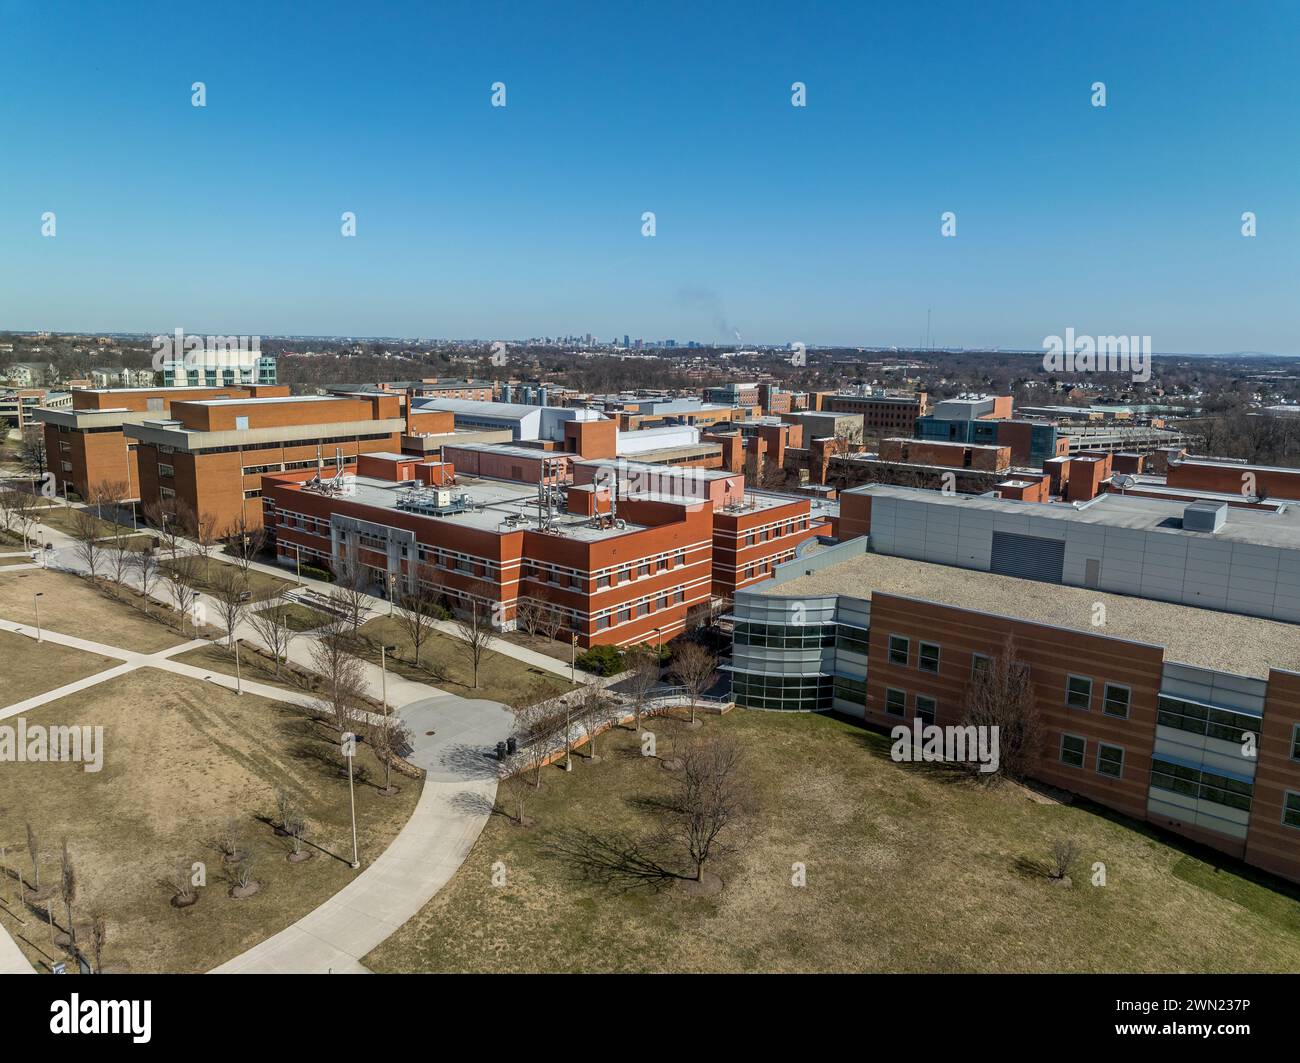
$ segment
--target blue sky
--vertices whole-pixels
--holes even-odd
[[[1151,334],[1156,350],[1300,352],[1300,3],[712,4],[105,4],[0,1],[0,328],[512,338],[566,332],[758,342],[917,344],[931,308],[935,344],[1040,347],[1046,334]],[[807,108],[790,106],[792,81],[807,83]],[[1259,236],[1241,237],[1241,213],[1257,213]],[[341,212],[356,212],[358,236],[340,236]],[[957,237],[940,237],[942,212],[957,213]],[[191,107],[191,82],[207,84],[207,107]],[[40,236],[42,212],[56,212],[57,237]],[[494,81],[507,84],[507,107],[489,106]],[[1107,107],[1090,106],[1091,84],[1106,82]],[[641,212],[656,212],[657,236],[641,236]]]

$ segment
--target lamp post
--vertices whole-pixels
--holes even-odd
[[[43,636],[39,614],[39,598],[43,596],[43,592],[35,592],[34,597],[34,604],[35,620],[37,632],[37,640],[39,644],[43,641]]]
[[[236,691],[237,695],[242,695],[242,680],[240,659],[239,646],[243,639],[237,638],[233,640],[236,669]]]
[[[389,615],[394,615],[394,606],[396,579],[396,573],[389,572],[387,576],[388,586],[388,595],[390,608]]]
[[[301,546],[296,543],[291,543],[294,547],[296,555],[296,581],[297,585],[302,585],[301,566]]]
[[[577,633],[571,634],[571,682],[576,684],[576,650],[578,639]]]
[[[396,650],[396,646],[381,645],[381,682],[383,713],[386,719],[388,712],[388,706],[386,690],[386,657],[388,652]]]
[[[355,810],[355,800],[353,778],[353,760],[355,752],[356,737],[354,733],[346,732],[342,735],[342,751],[348,763],[348,770],[351,816],[351,823],[353,847],[353,858],[350,865],[353,870],[359,869],[360,865],[357,840]]]

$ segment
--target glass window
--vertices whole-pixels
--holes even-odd
[[[934,724],[937,705],[934,698],[918,694],[915,698],[915,708],[916,716],[921,719],[922,723],[928,726]]]
[[[1092,682],[1089,678],[1071,675],[1067,677],[1067,684],[1066,703],[1068,707],[1086,710],[1090,709]]]
[[[890,663],[906,666],[908,664],[910,643],[907,638],[891,634],[888,645],[889,659]]]
[[[1230,710],[1162,695],[1158,698],[1158,724],[1216,738],[1236,744],[1243,740],[1243,734],[1248,732],[1259,736],[1261,729],[1261,716]]]
[[[1098,748],[1096,769],[1099,773],[1119,779],[1122,775],[1122,771],[1124,755],[1124,750],[1120,747],[1099,742]]]
[[[1106,684],[1103,711],[1105,715],[1126,719],[1129,715],[1130,697],[1130,691],[1127,687],[1114,684]]]
[[[887,688],[885,694],[885,710],[887,714],[901,717],[905,715],[906,707],[906,692],[898,689]]]
[[[991,662],[991,658],[985,654],[973,653],[971,664],[971,675],[972,679],[981,674],[987,672]]]
[[[936,674],[939,673],[940,649],[938,645],[920,641],[918,649],[918,666],[920,670]]]
[[[836,626],[836,648],[867,655],[869,648],[869,633],[866,629],[840,624]]]
[[[1282,821],[1284,825],[1300,828],[1300,793],[1288,790],[1285,795]]]
[[[1086,749],[1086,740],[1078,736],[1063,734],[1061,742],[1060,761],[1065,764],[1077,767],[1083,767]]]
[[[1291,755],[1291,759],[1296,760],[1300,760],[1300,724],[1293,725]]]
[[[860,680],[842,676],[835,676],[833,684],[833,696],[838,699],[849,701],[860,706],[865,704],[866,690],[865,680]]]

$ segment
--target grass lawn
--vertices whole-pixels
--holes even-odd
[[[22,554],[21,556],[11,557],[0,557],[0,567],[8,567],[16,565],[27,564],[31,563],[31,559],[29,554]]]
[[[311,694],[321,683],[317,674],[292,662],[281,662],[278,675],[269,653],[245,643],[241,644],[239,670],[244,680],[267,684],[300,694]],[[223,638],[212,644],[186,651],[171,658],[177,662],[232,676],[237,673],[233,651],[227,649]],[[383,709],[380,700],[366,697],[365,702],[371,711],[379,712]]]
[[[406,678],[435,685],[464,697],[481,698],[507,703],[524,692],[532,690],[539,696],[551,696],[572,689],[572,684],[559,676],[490,649],[481,657],[478,688],[472,686],[473,670],[467,647],[460,639],[436,631],[432,632],[421,647],[420,668],[413,664],[414,655],[411,641],[400,619],[386,615],[373,618],[360,627],[363,644],[362,656],[376,663],[380,660],[379,647],[384,644],[398,646],[397,652],[388,655],[388,667]]]
[[[1300,907],[1294,891],[1281,892],[1203,859],[1150,830],[1083,807],[1048,803],[1011,784],[988,789],[950,771],[896,764],[888,759],[889,740],[829,716],[738,711],[704,718],[703,731],[724,731],[741,741],[759,805],[737,852],[714,867],[725,883],[720,894],[699,896],[671,881],[654,888],[622,875],[602,883],[583,873],[583,863],[569,855],[583,830],[607,845],[645,844],[662,820],[652,803],[675,784],[657,760],[640,757],[635,734],[623,729],[602,737],[596,765],[576,754],[573,774],[547,768],[542,791],[525,808],[535,825],[520,829],[501,813],[493,816],[454,879],[411,922],[362,961],[376,971],[985,971],[989,972],[1294,971],[1300,968]],[[1072,889],[1051,884],[1039,869],[1054,838],[1075,838],[1081,851]],[[675,847],[653,852],[674,871],[686,871],[685,854]],[[1106,885],[1091,886],[1089,868],[1098,860],[1106,865]],[[488,886],[496,860],[508,869],[505,887]],[[806,865],[806,886],[791,885],[793,864]],[[667,722],[650,720],[665,754]]]
[[[40,613],[42,626],[50,630],[139,652],[152,653],[175,646],[186,640],[161,621],[101,593],[81,578],[52,570],[31,569],[0,575],[0,617],[26,624],[34,623],[33,595],[40,591]],[[140,600],[134,592],[122,592],[124,597],[132,601]],[[167,612],[160,605],[152,607],[155,617]]]
[[[571,658],[571,646],[563,640],[553,639],[540,635],[529,635],[522,631],[517,630],[503,634],[497,637],[514,644],[541,653],[553,658],[566,666],[570,666]]]
[[[0,708],[18,703],[26,699],[120,664],[118,660],[64,646],[48,641],[38,643],[31,637],[0,630],[0,660],[4,661],[4,682],[0,692]]]
[[[199,972],[214,967],[297,920],[352,880],[348,782],[337,755],[336,736],[296,708],[153,669],[141,669],[37,710],[28,721],[104,726],[104,765],[98,774],[71,763],[12,764],[0,772],[0,841],[8,845],[11,867],[19,856],[30,885],[31,868],[25,852],[25,823],[32,823],[42,850],[42,882],[52,882],[58,870],[58,848],[66,835],[77,872],[80,897],[76,914],[79,940],[86,941],[89,914],[101,908],[107,916],[109,939],[104,962],[136,972]],[[398,795],[381,798],[370,780],[356,786],[356,811],[363,865],[376,858],[406,822],[418,798],[421,782],[400,776]],[[253,877],[264,885],[259,893],[242,901],[229,897],[230,880],[212,840],[230,816],[238,817],[242,847],[253,855]],[[306,815],[316,856],[302,864],[287,863],[288,844],[262,817],[274,816],[276,790],[290,790]],[[36,964],[62,958],[40,916],[28,909],[24,926],[15,920],[15,883],[9,882],[0,921]],[[182,863],[188,868],[196,861],[205,863],[207,883],[193,908],[173,909],[164,877]],[[383,777],[364,743],[356,759],[374,781]],[[60,903],[55,921],[64,922]]]
[[[253,602],[262,601],[273,597],[280,592],[293,586],[292,582],[260,571],[251,567],[244,577]],[[191,558],[196,585],[203,592],[214,593],[215,589],[213,581],[219,572],[219,566],[225,567],[230,573],[238,573],[237,568],[232,564],[219,560],[215,555],[208,558]],[[171,565],[165,547],[159,551],[160,569],[169,569]]]
[[[313,630],[320,627],[331,620],[330,616],[318,610],[295,603],[287,606],[285,612],[287,623],[292,630],[300,632]]]

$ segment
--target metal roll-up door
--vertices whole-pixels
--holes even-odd
[[[1040,581],[1058,583],[1063,582],[1064,555],[1065,541],[996,531],[992,535],[991,571],[995,573]]]

